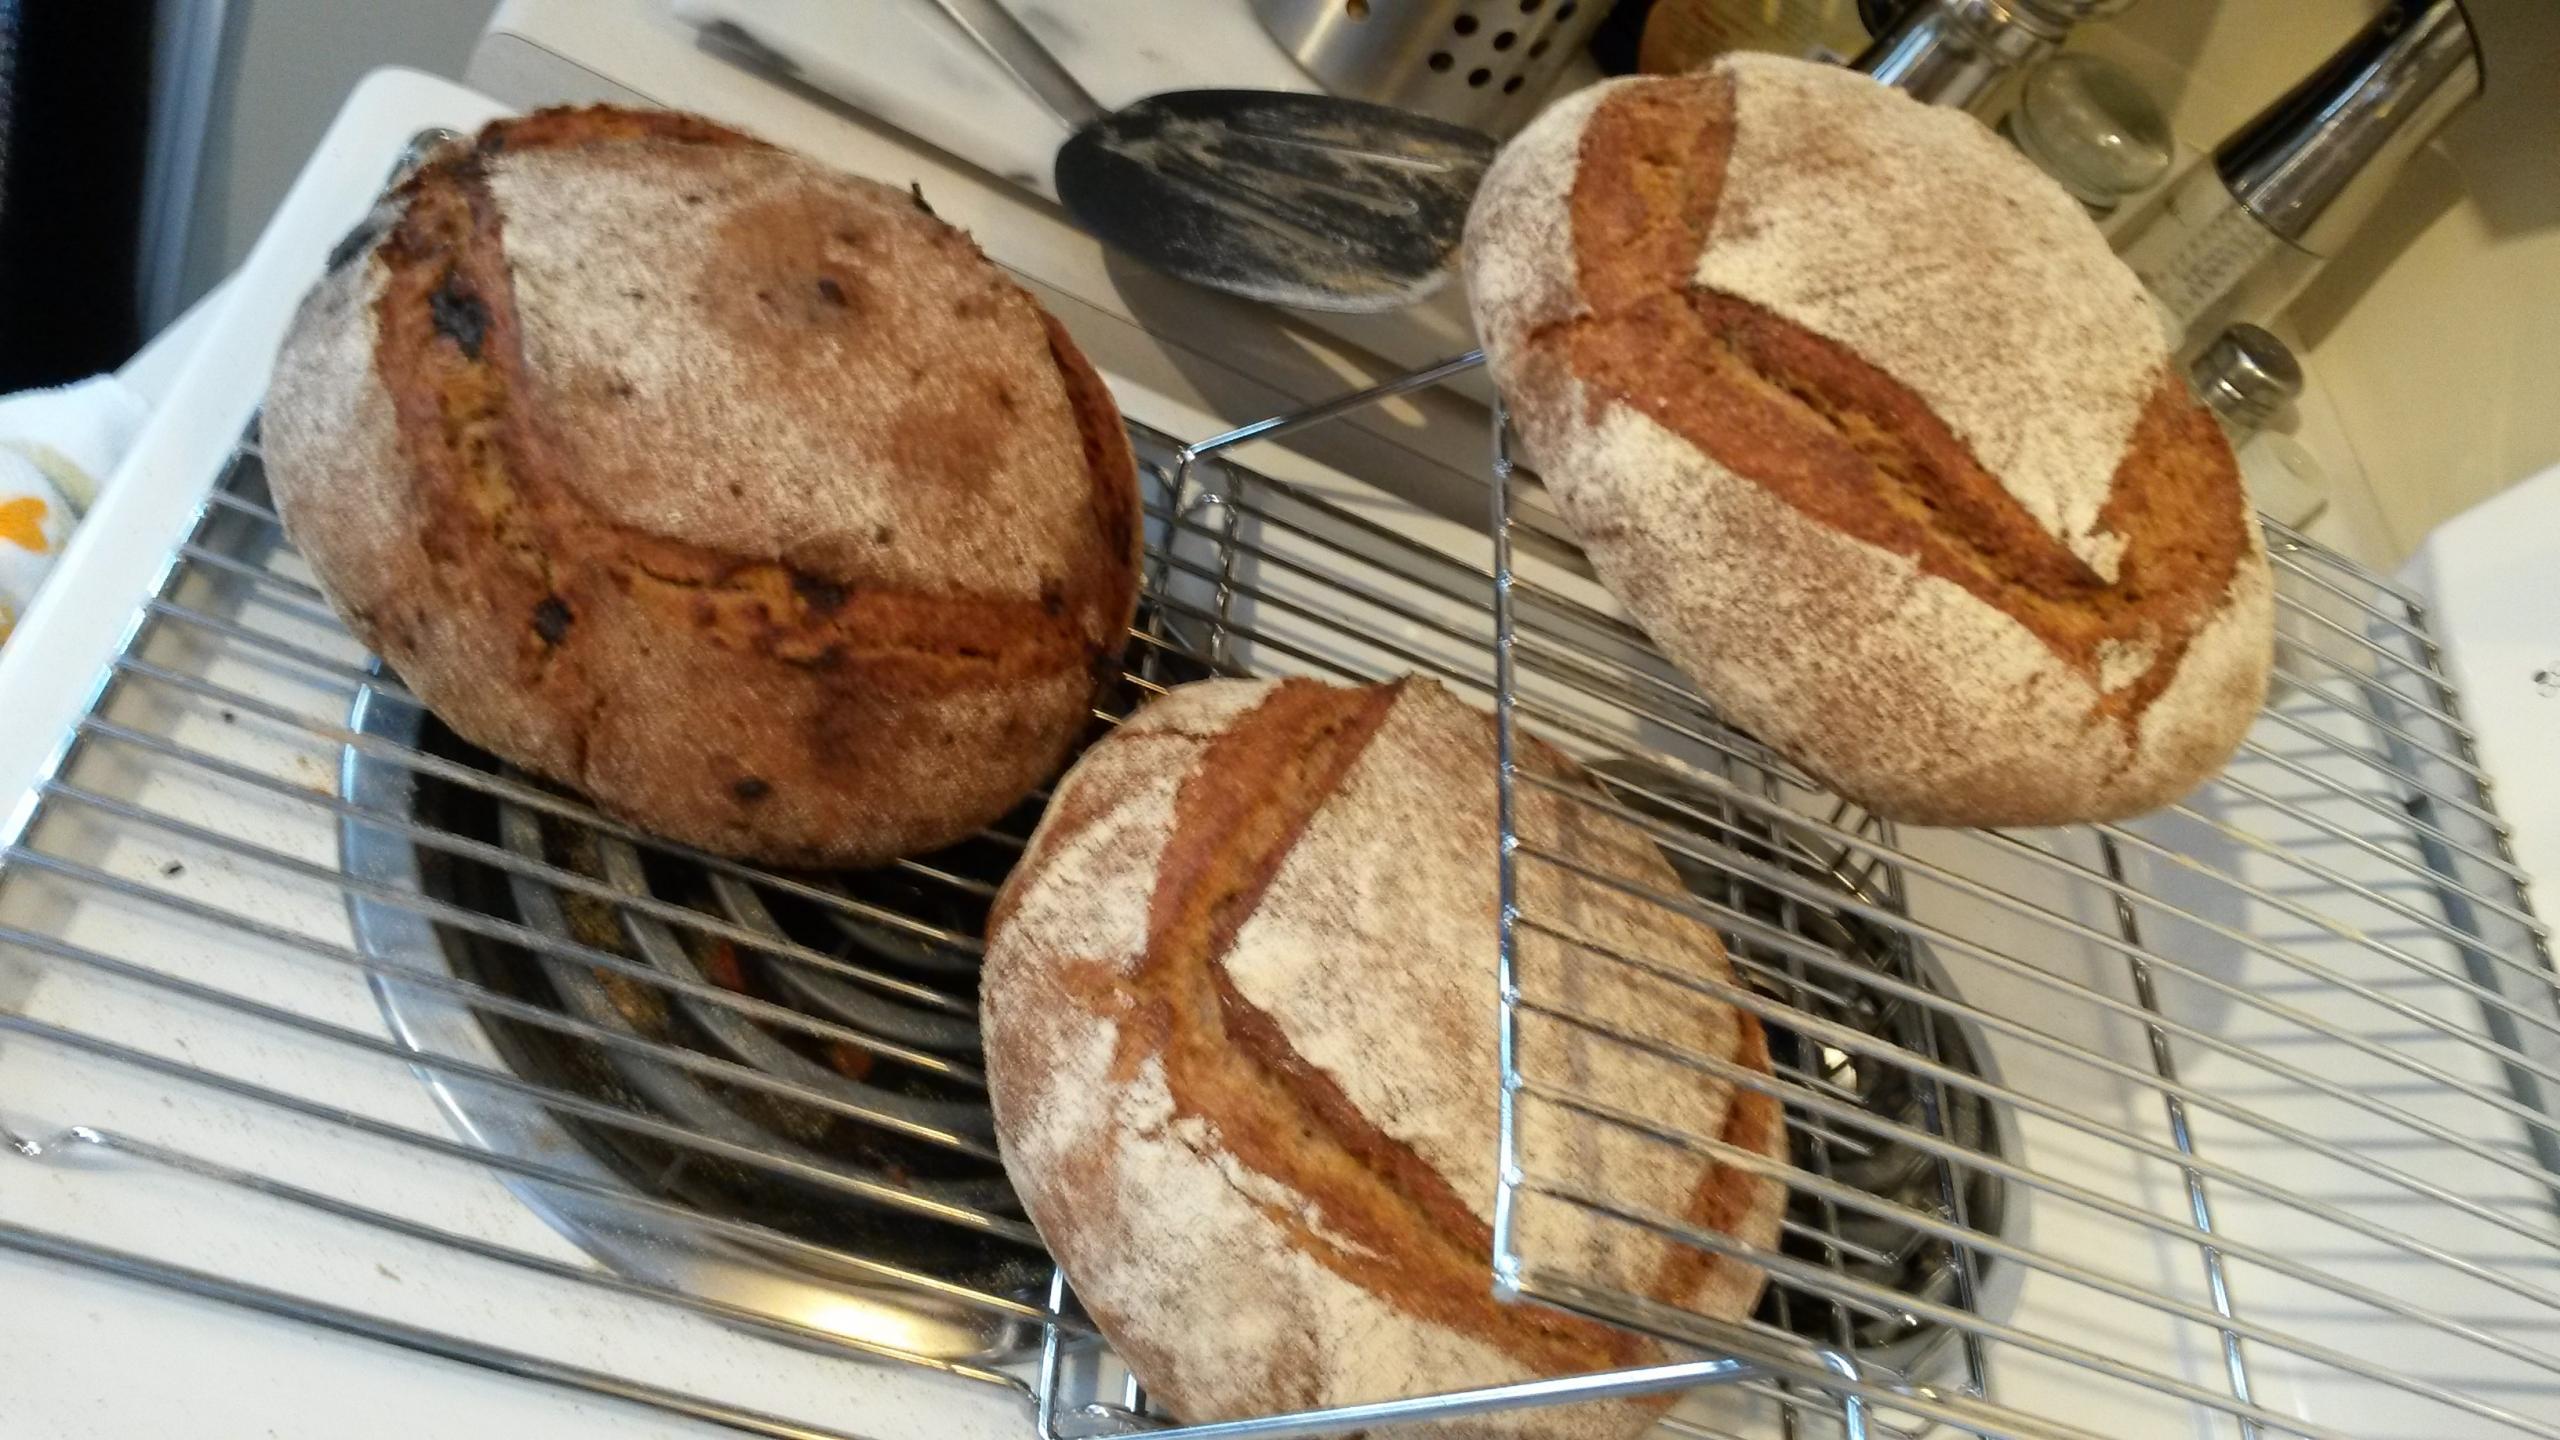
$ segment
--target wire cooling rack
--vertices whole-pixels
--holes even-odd
[[[1666,973],[1575,934],[1570,920],[1510,900],[1503,934],[1504,1154],[1494,1270],[1508,1292],[1763,1363],[1771,1374],[1862,1400],[1897,1425],[1988,1435],[2343,1435],[2560,1434],[2560,1267],[2554,1253],[2555,1003],[2546,932],[2533,915],[2416,596],[2276,524],[2267,525],[2282,600],[2277,693],[2227,773],[2171,808],[2121,824],[2004,832],[1899,829],[1849,805],[1713,714],[1629,624],[1532,579],[1512,563],[1511,528],[1537,485],[1498,436],[1494,507],[1506,897],[1572,859],[1512,801],[1530,786],[1647,831],[1683,872],[1681,892],[1629,889],[1726,933],[1742,983],[1691,987],[1757,1015],[1781,1040],[1774,1077],[1617,1031],[1524,979],[1516,960],[1533,937],[1588,963]],[[1749,1254],[1772,1275],[1773,1303],[1740,1327],[1625,1294],[1527,1246],[1519,1214],[1543,1203],[1717,1253],[1748,1253],[1729,1239],[1546,1169],[1526,1118],[1547,1110],[1787,1182],[1793,1223],[1780,1252]],[[1785,1103],[1795,1150],[1784,1168],[1651,1116],[1614,1110],[1522,1061],[1539,1026],[1634,1048]],[[1511,764],[1520,735],[1533,733],[1579,750],[1593,775],[1574,785]],[[1848,1182],[1882,1147],[1917,1168],[1899,1194]],[[1829,1332],[1827,1372],[1770,1344]],[[1916,1248],[1933,1284],[1882,1284]],[[1913,1363],[1916,1334],[1954,1340],[1954,1352]],[[1901,1112],[1872,1103],[1880,1090],[1911,1095]]]
[[[1136,426],[1150,524],[1144,610],[1096,733],[1154,691],[1212,673],[1431,674],[1585,762],[1574,800],[1646,829],[1676,865],[1682,890],[1649,895],[1725,932],[1740,981],[1711,995],[1762,1017],[1778,1061],[1772,1078],[1673,1055],[1786,1103],[1790,1205],[1760,1310],[1732,1326],[1611,1291],[1500,1229],[1488,1283],[1692,1346],[1693,1357],[1647,1370],[1170,1432],[1270,1438],[1690,1386],[1665,1435],[2560,1434],[2560,1289],[2551,1208],[2560,1029],[2544,949],[2413,597],[2280,530],[2288,684],[2228,776],[2173,810],[2122,825],[2037,833],[1897,831],[1840,803],[1710,712],[1589,581],[1500,444],[1489,532],[1254,472],[1231,455],[1465,370],[1469,357],[1188,447]],[[0,865],[1,1248],[753,1434],[1088,1435],[1168,1426],[1101,1346],[992,1169],[974,1046],[974,958],[985,905],[1044,798],[955,850],[861,876],[779,875],[665,844],[496,767],[446,734],[338,628],[274,521],[253,436],[230,461]],[[1711,1250],[1732,1245],[1553,1173],[1519,1121],[1554,1106],[1685,1154],[1748,1160],[1515,1067],[1505,1075],[1505,1209],[1560,1204]],[[1524,934],[1574,939],[1559,918],[1517,910],[1487,943],[1487,1024],[1586,1026],[1563,998],[1494,982]],[[1542,835],[1509,834],[1505,876],[1563,862]]]

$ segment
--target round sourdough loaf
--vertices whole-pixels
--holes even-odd
[[[1491,1294],[1498,1086],[1496,1048],[1497,824],[1493,722],[1426,680],[1354,690],[1295,680],[1206,682],[1174,689],[1087,752],[1068,773],[993,911],[982,990],[988,1081],[1007,1172],[1082,1301],[1148,1391],[1184,1420],[1200,1423],[1651,1362],[1663,1350],[1634,1335]],[[1770,1066],[1762,1029],[1747,1012],[1556,938],[1558,932],[1717,987],[1734,981],[1714,932],[1610,882],[1680,893],[1675,872],[1641,832],[1536,785],[1519,788],[1522,832],[1602,879],[1541,862],[1520,867],[1523,909],[1546,924],[1522,931],[1518,978],[1529,995],[1730,1068],[1695,1070],[1534,1017],[1520,1030],[1523,1073],[1656,1125],[1784,1162],[1779,1102],[1728,1077]],[[1541,1176],[1767,1248],[1775,1243],[1785,1190],[1775,1176],[1605,1125],[1523,1095],[1522,1154]],[[1763,1284],[1758,1268],[1522,1192],[1516,1214],[1521,1255],[1556,1272],[1728,1320],[1749,1313]],[[1621,1439],[1644,1430],[1663,1402],[1629,1401],[1424,1424],[1415,1435]],[[1523,765],[1553,780],[1572,775],[1569,762],[1531,742]]]
[[[1473,311],[1514,424],[1606,585],[1718,709],[1878,815],[1924,824],[2039,824],[2121,816],[2172,802],[2228,759],[2262,701],[2272,652],[2272,591],[2262,542],[2225,439],[2173,370],[2143,292],[2074,201],[1966,114],[1924,106],[1846,69],[1738,55],[1694,75],[1599,84],[1556,105],[1502,152],[1472,208],[1466,252]]]
[[[910,193],[851,178],[687,115],[587,108],[502,121],[436,154],[342,247],[284,341],[263,421],[268,474],[288,531],[351,630],[462,736],[650,830],[710,849],[784,863],[863,865],[949,843],[994,819],[1054,771],[1087,724],[1098,673],[1122,647],[1137,588],[1137,491],[1132,456],[1110,395],[1054,319]]]

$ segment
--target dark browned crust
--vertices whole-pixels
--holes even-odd
[[[1102,556],[1127,555],[1127,567],[1097,566],[1082,577],[1101,587],[1100,594],[1054,601],[1045,596],[1042,604],[1054,614],[1063,608],[1090,608],[1106,616],[1119,616],[1123,628],[1134,613],[1144,543],[1135,460],[1124,425],[1105,383],[1055,317],[1043,314],[1053,359],[1077,419],[1090,486],[1092,525]],[[1112,636],[1110,649],[1115,655],[1120,648],[1119,637]]]
[[[1784,1205],[1783,1182],[1718,1162],[1704,1168],[1682,1218],[1702,1230],[1730,1236],[1740,1234],[1756,1214],[1773,1212]],[[1757,1266],[1740,1257],[1686,1244],[1675,1246],[1647,1294],[1653,1299],[1674,1306],[1692,1305],[1700,1295],[1740,1289],[1755,1296],[1765,1277]],[[1736,1085],[1720,1141],[1728,1147],[1783,1163],[1788,1157],[1783,1106],[1773,1093]],[[1758,1018],[1747,1011],[1735,1011],[1738,1032],[1733,1064],[1766,1077],[1774,1074],[1765,1031]]]
[[[599,108],[547,111],[490,125],[470,147],[451,146],[401,187],[398,219],[379,243],[376,368],[395,411],[429,574],[404,601],[346,606],[348,622],[466,737],[530,769],[590,791],[605,808],[694,844],[786,863],[865,864],[953,841],[992,821],[1056,767],[1084,727],[1094,686],[1121,650],[1136,601],[1139,532],[1134,462],[1108,391],[1054,319],[1043,314],[1050,358],[1077,422],[1093,521],[1069,570],[1034,602],[973,592],[965,574],[930,592],[891,587],[811,546],[782,559],[738,554],[613,522],[581,499],[540,416],[523,408],[540,389],[528,375],[502,227],[481,169],[497,153],[643,142],[768,149],[759,142],[691,115]],[[760,692],[766,702],[712,758],[648,756],[650,725],[611,714],[635,664],[658,667],[653,690],[667,688]],[[987,443],[997,425],[979,421],[898,438],[916,454],[910,484],[941,484],[955,445]],[[739,264],[807,268],[810,243],[796,233],[730,236]],[[851,271],[808,282],[808,304],[851,311],[874,278]],[[987,303],[1034,303],[953,231],[945,248],[986,269]],[[980,734],[922,715],[916,705],[979,696]],[[418,612],[429,603],[460,614],[430,628]],[[477,626],[476,644],[449,643],[454,624]],[[505,674],[465,674],[503,653]],[[964,767],[949,763],[953,746],[976,749]]]
[[[747,134],[689,112],[595,105],[582,107],[553,107],[490,123],[475,137],[472,148],[480,155],[493,155],[509,149],[573,148],[605,142],[648,140],[686,144],[773,148]]]
[[[2103,695],[2099,711],[2130,729],[2172,679],[2193,638],[2217,615],[2250,545],[2245,506],[2227,448],[2175,375],[2164,368],[2118,471],[2100,523],[2126,541],[2115,580],[2106,580],[2046,530],[1981,463],[1920,396],[1851,350],[1750,302],[1699,287],[1690,278],[1717,211],[1735,122],[1731,79],[1712,73],[1631,88],[1603,101],[1587,121],[1570,199],[1577,278],[1586,312],[1541,328],[1527,342],[1553,355],[1582,382],[1592,408],[1627,404],[1808,516],[1855,538],[1904,556],[2015,618]],[[2136,682],[2110,691],[2097,683],[2103,654],[2143,646],[2149,667]]]
[[[1047,954],[1021,962],[1046,971],[1040,989],[1118,1027],[1111,1074],[1126,1081],[1150,1062],[1160,1066],[1177,1114],[1202,1119],[1224,1154],[1303,1200],[1317,1222],[1286,1206],[1252,1202],[1295,1250],[1408,1315],[1495,1346],[1533,1374],[1562,1375],[1644,1363],[1660,1351],[1643,1336],[1538,1306],[1501,1303],[1487,1281],[1493,1234],[1441,1172],[1362,1113],[1333,1077],[1298,1054],[1281,1023],[1252,1003],[1226,971],[1226,956],[1309,826],[1339,790],[1406,689],[1405,682],[1355,689],[1291,679],[1207,739],[1171,731],[1111,737],[1107,745],[1176,741],[1199,747],[1172,804],[1172,828],[1157,859],[1143,953],[1133,974],[1077,957]],[[1748,1307],[1762,1277],[1747,1260],[1671,1245],[1658,1271],[1635,1288],[1663,1304],[1688,1305],[1714,1289]],[[1049,860],[1127,797],[1072,784],[991,911],[990,937],[1004,936],[1019,898]],[[1072,1276],[1089,1227],[1128,1224],[1100,1210],[1121,1186],[1100,1171],[1027,1180],[1026,1196],[1055,1195],[1068,1213],[1041,1212],[1044,1232]],[[1736,1234],[1783,1203],[1777,1181],[1706,1162],[1680,1219]],[[1122,1338],[1139,1329],[1122,1321],[1148,1298],[1085,1289],[1080,1298],[1144,1383],[1181,1414],[1188,1398],[1161,1378],[1180,1373],[1173,1359]],[[1754,1154],[1784,1158],[1782,1109],[1771,1095],[1736,1087],[1719,1139]],[[990,1077],[1001,1102],[1019,1093],[1015,1069],[1045,1062],[1004,1047],[1006,998],[989,985]],[[1765,1075],[1771,1065],[1761,1026],[1739,1014],[1734,1063]],[[1568,781],[1580,773],[1562,754],[1532,740],[1529,765]],[[1310,1388],[1264,1400],[1296,1407],[1341,1400]],[[1623,1402],[1636,1413],[1660,1410],[1667,1398]],[[1103,1165],[1101,1146],[1068,1164]]]

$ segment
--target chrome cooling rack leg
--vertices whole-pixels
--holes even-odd
[[[1512,540],[1508,501],[1514,471],[1506,413],[1498,402],[1491,416],[1493,463],[1489,503],[1493,554],[1495,706],[1497,750],[1498,898],[1497,963],[1497,1057],[1499,1066],[1497,1184],[1493,1221],[1493,1278],[1497,1293],[1510,1300],[1520,1296],[1520,1260],[1516,1239],[1516,1193],[1524,1178],[1518,1151],[1518,1094],[1522,1083],[1517,1061],[1519,987],[1516,962],[1518,833],[1515,801],[1517,745],[1515,623],[1512,590]]]
[[[1721,1358],[1487,1387],[1263,1418],[1176,1426],[1108,1404],[1088,1404],[1073,1412],[1095,1423],[1059,1429],[1056,1440],[1092,1440],[1107,1435],[1143,1433],[1166,1440],[1295,1440],[1429,1420],[1439,1422],[1498,1412],[1632,1397],[1734,1382],[1759,1375],[1758,1368],[1745,1362]],[[1863,1426],[1850,1429],[1849,1440],[1864,1440]]]
[[[1496,961],[1497,1056],[1499,1069],[1497,1159],[1492,1276],[1496,1293],[1509,1302],[1546,1303],[1526,1285],[1516,1235],[1516,1195],[1526,1178],[1518,1148],[1518,1102],[1524,1082],[1518,1063],[1518,1006],[1522,998],[1517,972],[1519,836],[1516,807],[1518,732],[1510,490],[1516,472],[1506,414],[1498,401],[1491,414],[1492,481],[1489,500],[1494,610],[1494,691],[1497,747],[1498,909]],[[1729,1384],[1761,1379],[1770,1373],[1761,1365],[1730,1357],[1673,1368],[1697,1371],[1690,1385]],[[1842,1393],[1840,1410],[1845,1440],[1867,1440],[1865,1400],[1854,1393]],[[1855,1362],[1844,1354],[1817,1350],[1818,1363],[1854,1383],[1862,1379]],[[1643,1392],[1631,1389],[1602,1391],[1595,1386],[1580,1394],[1517,1403],[1561,1403],[1562,1399]],[[1237,1435],[1291,1434],[1287,1431],[1237,1431]],[[1791,1406],[1784,1413],[1791,1426],[1794,1413]]]
[[[2541,1013],[2554,1009],[2560,981],[2551,978],[2552,958],[2544,937],[2527,928],[2504,924],[2514,947],[2540,968],[2541,976],[2490,963],[2491,946],[2483,924],[2499,922],[2475,903],[2474,881],[2465,877],[2462,853],[2439,836],[2469,819],[2498,859],[2513,862],[2513,852],[2505,826],[2478,822],[2439,805],[2427,786],[2411,786],[2402,804],[2416,823],[2410,838],[2428,872],[2447,924],[2471,940],[2458,951],[2466,974],[2484,992],[2517,1000],[2513,1010],[2484,1002],[2480,1011],[2489,1039],[2518,1058],[2500,1063],[2509,1091],[2520,1104],[2546,1116],[2560,1112],[2534,1067],[2525,1031],[2517,1022],[2516,1012]],[[2357,687],[2380,729],[2383,748],[2403,773],[2417,774],[2429,763],[2415,744],[2382,719],[2385,715],[2408,708],[2407,697],[2370,679]],[[2538,1164],[2560,1178],[2560,1133],[2544,1125],[2527,1130],[2527,1141]],[[2437,709],[2458,719],[2458,697],[2439,680],[2431,685]],[[2459,730],[2451,738],[2456,762],[2477,761],[2471,737]],[[2416,640],[2431,669],[2441,663],[2433,641]],[[2533,913],[2530,895],[2518,886],[2515,908],[2528,918]],[[2468,787],[2484,807],[2489,798],[2475,771]],[[2413,601],[2408,606],[2413,621],[2424,613]],[[2554,1210],[2560,1210],[2560,1189],[2553,1190]]]
[[[1182,447],[1179,456],[1179,468],[1185,472],[1196,459],[1252,441],[1273,439],[1339,417],[1385,399],[1430,387],[1484,363],[1485,353],[1479,348],[1398,377],[1309,406],[1248,424]]]
[[[2223,1254],[2213,1240],[2215,1229],[2203,1175],[2191,1167],[2181,1172],[2196,1231],[2213,1310],[2227,1319],[2236,1319]],[[2120,892],[2113,900],[2116,922],[2123,937],[2134,949],[2126,959],[2138,1003],[2153,1014],[2161,1013],[2152,969],[2142,958],[2141,928],[2131,902]],[[2243,1404],[2255,1404],[2240,1335],[2232,1329],[2222,1329],[2219,1335],[2231,1392]],[[2181,1095],[2172,1087],[2162,1096],[2173,1141],[2181,1153],[2193,1154],[2195,1150],[2187,1107]],[[2177,1086],[2177,1069],[2168,1034],[2156,1024],[2145,1028],[2154,1069],[2169,1087]],[[2117,885],[2125,883],[2125,869],[2118,846],[2110,835],[2099,839],[2106,874]],[[2242,1440],[2261,1440],[2264,1431],[2253,1419],[2239,1418]]]
[[[1428,388],[1484,363],[1484,352],[1479,348],[1401,376],[1309,406],[1257,421],[1181,447],[1176,453],[1174,480],[1178,506],[1216,506],[1221,512],[1219,532],[1219,568],[1213,605],[1214,616],[1209,659],[1222,668],[1230,664],[1230,614],[1236,590],[1237,541],[1240,516],[1232,495],[1198,486],[1196,471],[1200,460],[1251,441],[1275,439],[1337,418],[1394,396]]]

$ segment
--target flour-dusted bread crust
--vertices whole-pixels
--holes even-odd
[[[279,357],[263,425],[269,478],[288,529],[346,623],[460,734],[650,830],[712,849],[783,863],[858,865],[936,847],[986,825],[1052,773],[1086,725],[1097,676],[1120,650],[1135,603],[1138,534],[1135,468],[1115,406],[1092,368],[1039,305],[908,193],[846,176],[687,115],[590,108],[502,121],[444,151],[387,199],[305,303]]]
[[[1356,690],[1296,681],[1212,681],[1172,690],[1086,753],[1069,772],[993,912],[982,995],[989,1086],[1007,1172],[1084,1304],[1154,1398],[1193,1422],[1377,1400],[1648,1362],[1663,1352],[1633,1335],[1490,1294],[1496,1147],[1496,776],[1492,721],[1426,680]],[[1777,1178],[1523,1098],[1523,1156],[1538,1174],[1765,1248],[1774,1245],[1785,1194]],[[1533,1019],[1522,1027],[1524,1073],[1666,1128],[1784,1162],[1781,1107],[1769,1093]],[[1766,1074],[1769,1052],[1756,1019],[1721,1002],[1533,929],[1522,938],[1521,981],[1531,996],[1717,1061]],[[1520,1247],[1533,1264],[1726,1319],[1748,1314],[1762,1286],[1757,1268],[1523,1193]],[[1612,886],[1539,863],[1522,867],[1524,910],[1598,948],[1730,987],[1734,979],[1714,932]],[[1678,894],[1677,875],[1641,832],[1532,785],[1520,787],[1524,830],[1600,875]],[[1646,1429],[1661,1402],[1619,1402],[1419,1425],[1414,1435],[1624,1438]],[[1570,764],[1532,744],[1527,766],[1560,777]]]
[[[2272,591],[2262,541],[2224,438],[2172,369],[2144,294],[2073,200],[1965,114],[1924,106],[1852,72],[1766,56],[1732,56],[1693,76],[1612,82],[1577,93],[1542,116],[1498,157],[1472,209],[1466,250],[1472,306],[1501,391],[1538,468],[1609,588],[1718,709],[1875,813],[1923,824],[2041,824],[2123,816],[2174,801],[2225,763],[2262,703],[2272,651]]]

